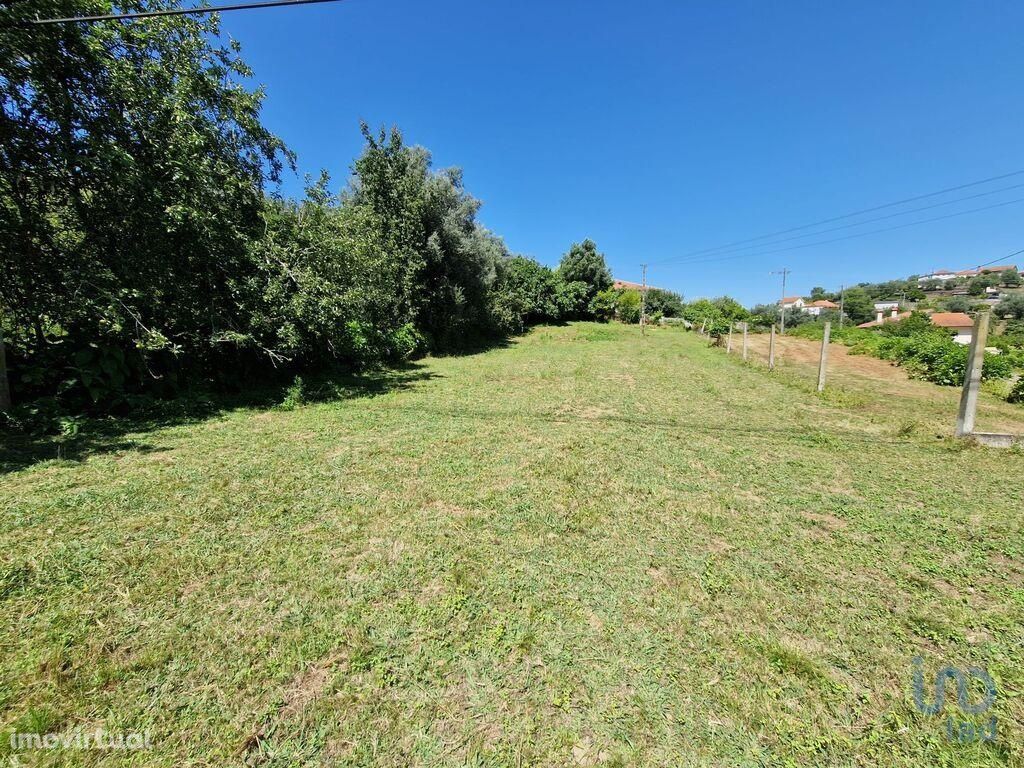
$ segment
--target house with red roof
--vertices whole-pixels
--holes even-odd
[[[969,315],[961,312],[936,312],[931,314],[930,319],[934,326],[946,329],[950,332],[954,341],[961,344],[970,344],[973,335],[974,321]]]

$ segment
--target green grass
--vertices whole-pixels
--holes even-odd
[[[1024,765],[1024,456],[954,443],[918,428],[911,398],[869,400],[871,390],[837,388],[820,398],[790,369],[771,375],[683,332],[582,324],[536,330],[507,347],[471,356],[424,360],[382,385],[292,410],[238,409],[89,445],[72,460],[11,461],[0,479],[3,551],[0,560],[0,724],[4,731],[151,730],[153,747],[146,753],[53,751],[20,754],[24,764],[337,766]],[[960,744],[947,739],[943,718],[918,714],[911,698],[912,659],[919,654],[929,675],[944,664],[986,667],[998,683],[996,743]],[[960,714],[950,694],[946,713]]]

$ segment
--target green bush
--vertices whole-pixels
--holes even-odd
[[[1013,403],[1024,403],[1024,376],[1022,376],[1015,384],[1007,398],[1008,402]]]

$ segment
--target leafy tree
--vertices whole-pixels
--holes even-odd
[[[945,310],[949,312],[961,312],[965,313],[971,310],[972,304],[970,300],[963,296],[953,296],[945,301]]]
[[[495,326],[503,332],[510,333],[520,332],[533,323],[556,321],[561,315],[557,300],[558,283],[552,270],[531,259],[519,255],[497,262],[497,275],[491,290],[492,314],[495,318]]]
[[[813,301],[824,300],[828,295],[826,291],[822,286],[816,286],[812,288],[810,294],[810,299]]]
[[[1024,294],[1013,294],[999,303],[998,308],[998,312],[1004,316],[1008,316],[1018,320],[1024,320]]]
[[[874,319],[875,313],[872,299],[863,287],[857,286],[846,290],[844,301],[844,313],[855,324],[860,324]]]
[[[974,277],[969,280],[967,284],[967,290],[970,295],[981,296],[985,295],[987,288],[995,286],[999,284],[1001,278],[997,275],[993,274],[983,274]]]
[[[558,270],[559,277],[566,283],[582,283],[585,287],[585,291],[580,301],[572,310],[572,314],[579,317],[587,315],[589,305],[598,292],[610,288],[613,283],[612,276],[603,256],[597,249],[596,243],[586,238],[582,243],[574,243],[566,254],[562,257]]]
[[[652,315],[657,314],[666,317],[681,317],[683,309],[683,305],[682,296],[677,293],[661,289],[651,288],[646,292],[646,305],[648,313]]]
[[[289,156],[281,142],[258,121],[262,93],[244,87],[252,73],[238,55],[238,44],[217,45],[218,17],[171,16],[136,24],[116,21],[48,26],[18,26],[26,5],[15,3],[0,8],[0,268],[0,306],[18,329],[11,342],[12,369],[39,375],[36,388],[84,388],[96,400],[145,384],[166,386],[196,367],[214,371],[233,357],[231,334],[241,322],[231,280],[251,270],[248,242],[259,234],[263,182],[275,179]],[[96,13],[96,6],[85,0],[66,0],[34,9],[64,15]]]
[[[748,317],[749,313],[738,301],[727,296],[722,296],[712,300],[712,304],[717,308],[722,316],[729,320],[742,320]]]
[[[614,318],[616,313],[619,297],[619,292],[612,288],[608,288],[599,292],[591,301],[589,307],[590,312],[596,320],[606,322]]]
[[[642,297],[639,290],[634,289],[627,289],[619,292],[617,304],[617,309],[618,319],[627,324],[634,324],[640,322]]]
[[[1019,287],[1022,283],[1022,279],[1016,267],[1002,272],[1001,279],[1002,285],[1009,287]]]

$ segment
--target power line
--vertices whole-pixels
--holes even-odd
[[[980,265],[976,268],[980,269],[986,266],[989,266],[997,262],[1006,260],[1020,254],[1024,253],[1024,249],[1021,249],[1002,257],[996,259],[992,261]]]
[[[193,14],[204,14],[218,12],[286,6],[292,6],[332,2],[338,2],[342,0],[269,0],[265,2],[244,3],[221,6],[167,9],[104,15],[24,20],[20,25],[29,26],[77,22],[94,22],[108,20],[120,20]]]
[[[883,221],[920,212],[1018,189],[1024,187],[1023,183],[992,190],[893,213],[856,222],[813,232],[796,235],[771,242],[760,244],[750,244],[732,248],[717,249],[718,255],[762,247],[779,245],[785,243],[861,226],[876,222]],[[657,263],[666,263],[675,259],[665,259]]]
[[[934,222],[1024,202],[1024,197],[1013,200],[921,220],[884,228],[833,238],[826,240],[752,253],[745,253],[711,257],[704,259],[693,259],[676,263],[685,265],[689,264],[706,263],[766,255],[818,246],[901,229]]]
[[[1007,173],[904,199],[891,202],[817,221],[769,233],[724,244],[719,246],[693,251],[655,263],[662,263],[680,258],[712,253],[732,248],[739,245],[750,243],[826,224],[904,204],[913,202],[1012,177],[1024,174],[1024,169]]]

